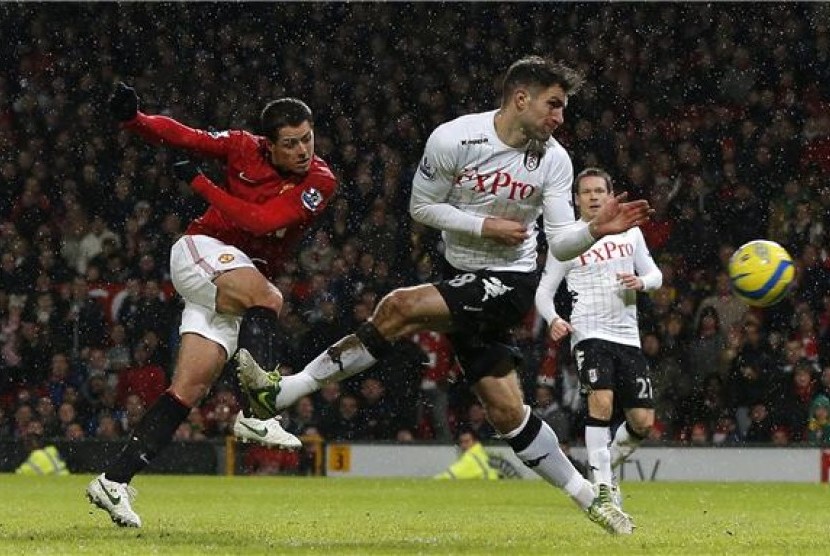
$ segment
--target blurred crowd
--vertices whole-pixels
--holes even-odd
[[[597,164],[615,176],[617,190],[650,200],[657,214],[642,230],[665,279],[661,289],[639,297],[643,348],[652,366],[658,421],[652,438],[696,444],[751,442],[783,444],[830,442],[830,154],[830,4],[802,4],[629,4],[460,3],[456,4],[0,4],[0,65],[0,373],[0,439],[20,439],[32,430],[51,437],[119,439],[166,388],[175,355],[180,304],[169,282],[168,250],[190,220],[205,209],[204,202],[171,176],[176,153],[118,131],[105,100],[119,78],[136,87],[144,112],[168,115],[196,128],[257,130],[257,114],[266,101],[285,94],[305,99],[315,112],[317,153],[335,168],[341,188],[319,224],[273,280],[288,299],[282,317],[295,349],[285,355],[285,372],[295,371],[370,315],[379,298],[396,287],[435,280],[442,247],[439,234],[412,223],[406,212],[412,172],[431,129],[454,116],[497,106],[499,75],[513,60],[530,52],[548,54],[584,71],[588,86],[571,100],[559,138],[572,155],[575,169]],[[486,441],[494,435],[453,361],[452,349],[441,334],[423,333],[403,341],[394,355],[371,371],[299,401],[285,416],[289,431],[339,440],[450,440],[462,424]],[[579,442],[584,407],[567,347],[548,344],[542,322],[533,313],[516,333],[525,355],[522,377],[528,401],[565,441]],[[783,243],[797,262],[797,280],[792,295],[770,310],[750,310],[732,295],[724,267],[735,247],[758,237]],[[241,398],[229,371],[176,434],[181,441],[226,436]],[[568,296],[559,294],[561,312],[567,314]],[[207,166],[219,182],[220,169]]]

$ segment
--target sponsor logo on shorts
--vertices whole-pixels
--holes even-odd
[[[228,253],[224,253],[220,255],[219,254],[218,261],[222,264],[227,264],[231,262],[235,259],[235,255]]]
[[[490,299],[498,297],[514,289],[514,288],[505,284],[495,277],[488,277],[483,280],[483,282],[485,293],[481,301],[484,302]]]
[[[597,369],[593,368],[587,371],[589,382],[593,383],[597,382],[598,378],[598,373]]]

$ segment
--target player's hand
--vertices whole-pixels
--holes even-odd
[[[626,201],[628,193],[624,192],[607,200],[590,224],[590,231],[596,240],[607,235],[621,233],[633,227],[644,224],[654,212],[647,200]]]
[[[632,273],[624,272],[618,272],[616,276],[619,283],[622,285],[624,289],[641,290],[644,288],[643,280],[636,275]]]
[[[109,100],[110,110],[114,117],[120,121],[128,121],[132,119],[136,116],[138,109],[138,97],[134,88],[128,86],[123,82],[118,82]]]
[[[495,217],[487,217],[482,228],[482,237],[488,238],[505,245],[512,246],[518,245],[525,241],[529,236],[526,226],[521,223],[511,220]]]
[[[574,330],[570,324],[570,323],[561,318],[556,317],[553,321],[549,328],[549,336],[554,341],[558,341],[564,338]]]
[[[202,174],[201,168],[195,163],[189,160],[181,160],[173,164],[173,172],[177,179],[184,181],[190,184],[197,176]]]

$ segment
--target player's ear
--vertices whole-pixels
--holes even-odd
[[[513,95],[513,99],[517,109],[524,110],[527,106],[529,102],[530,98],[530,94],[528,90],[524,88],[517,88]]]

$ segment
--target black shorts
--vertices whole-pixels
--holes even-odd
[[[615,404],[625,409],[634,408],[654,408],[653,393],[647,360],[640,349],[636,347],[600,339],[586,339],[578,343],[574,348],[573,352],[583,390],[587,392],[594,390],[613,390],[615,397]]]
[[[535,290],[539,279],[538,273],[512,272],[482,270],[474,272],[461,271],[445,264],[444,279],[435,285],[449,308],[452,322],[452,332],[448,334],[467,380],[473,382],[490,374],[490,370],[506,357],[510,356],[517,362],[522,359],[510,329],[522,321],[534,303]]]

